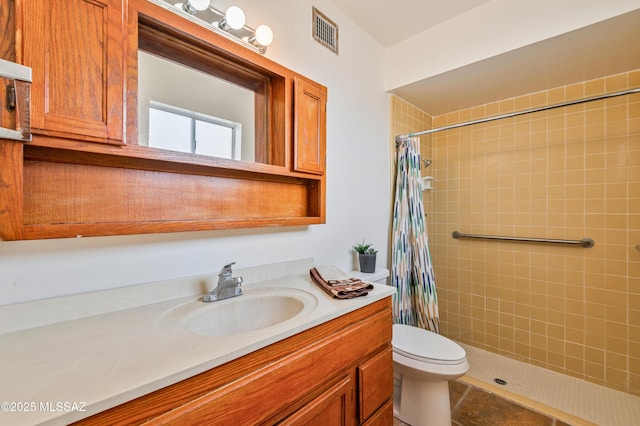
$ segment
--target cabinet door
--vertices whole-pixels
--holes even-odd
[[[370,417],[367,421],[362,424],[362,426],[388,426],[394,424],[393,401],[394,400],[390,399]]]
[[[123,32],[122,0],[30,0],[22,2],[23,63],[32,68],[33,78],[31,93],[31,125],[33,133],[101,142],[121,143],[123,135]]]
[[[324,426],[328,425],[337,426],[346,425],[348,417],[347,414],[348,410],[347,406],[351,399],[351,391],[352,387],[350,377],[345,377],[326,391],[320,395],[304,407],[287,418],[278,424],[284,426],[303,425],[308,426]]]
[[[360,416],[360,422],[363,423],[384,404],[392,399],[393,389],[393,370],[392,349],[388,348],[361,365],[358,369]]]
[[[327,93],[326,88],[310,80],[297,76],[295,80],[295,114],[294,167],[295,171],[317,174],[323,174],[325,170],[326,136],[326,111]]]

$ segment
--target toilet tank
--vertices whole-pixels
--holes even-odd
[[[354,270],[349,273],[352,277],[361,279],[361,280],[374,283],[388,285],[389,270],[385,268],[376,268],[375,272],[371,273],[365,273],[358,270]]]

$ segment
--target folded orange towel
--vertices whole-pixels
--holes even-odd
[[[366,295],[370,291],[375,287],[370,283],[364,282],[355,278],[345,278],[341,277],[338,279],[326,279],[327,274],[321,275],[317,268],[311,268],[310,273],[311,279],[322,289],[334,298],[347,299]]]

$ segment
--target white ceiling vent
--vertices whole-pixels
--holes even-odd
[[[314,7],[313,8],[312,36],[315,40],[335,53],[338,54],[338,27],[335,23]]]

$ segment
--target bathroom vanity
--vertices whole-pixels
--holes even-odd
[[[305,425],[346,425],[350,424],[389,425],[393,422],[392,394],[393,386],[391,339],[391,318],[390,299],[386,298],[367,306],[208,371],[76,423],[82,425],[103,425],[153,423],[244,425],[260,424]]]
[[[238,270],[245,280],[242,296],[211,303],[202,303],[202,289],[212,289],[215,275],[187,278],[126,288],[0,307],[0,376],[0,400],[34,402],[35,411],[1,412],[0,419],[17,426],[43,423],[101,425],[130,424],[249,424],[387,425],[393,421],[392,395],[393,385],[391,342],[392,323],[391,298],[394,288],[377,284],[367,296],[344,300],[330,298],[310,280],[307,265],[303,263],[297,272],[271,276]],[[42,407],[49,402],[76,402],[83,410],[51,411]],[[273,313],[288,310],[286,315],[275,318]],[[223,329],[216,323],[229,319]],[[231,311],[238,314],[239,322],[232,318]]]

